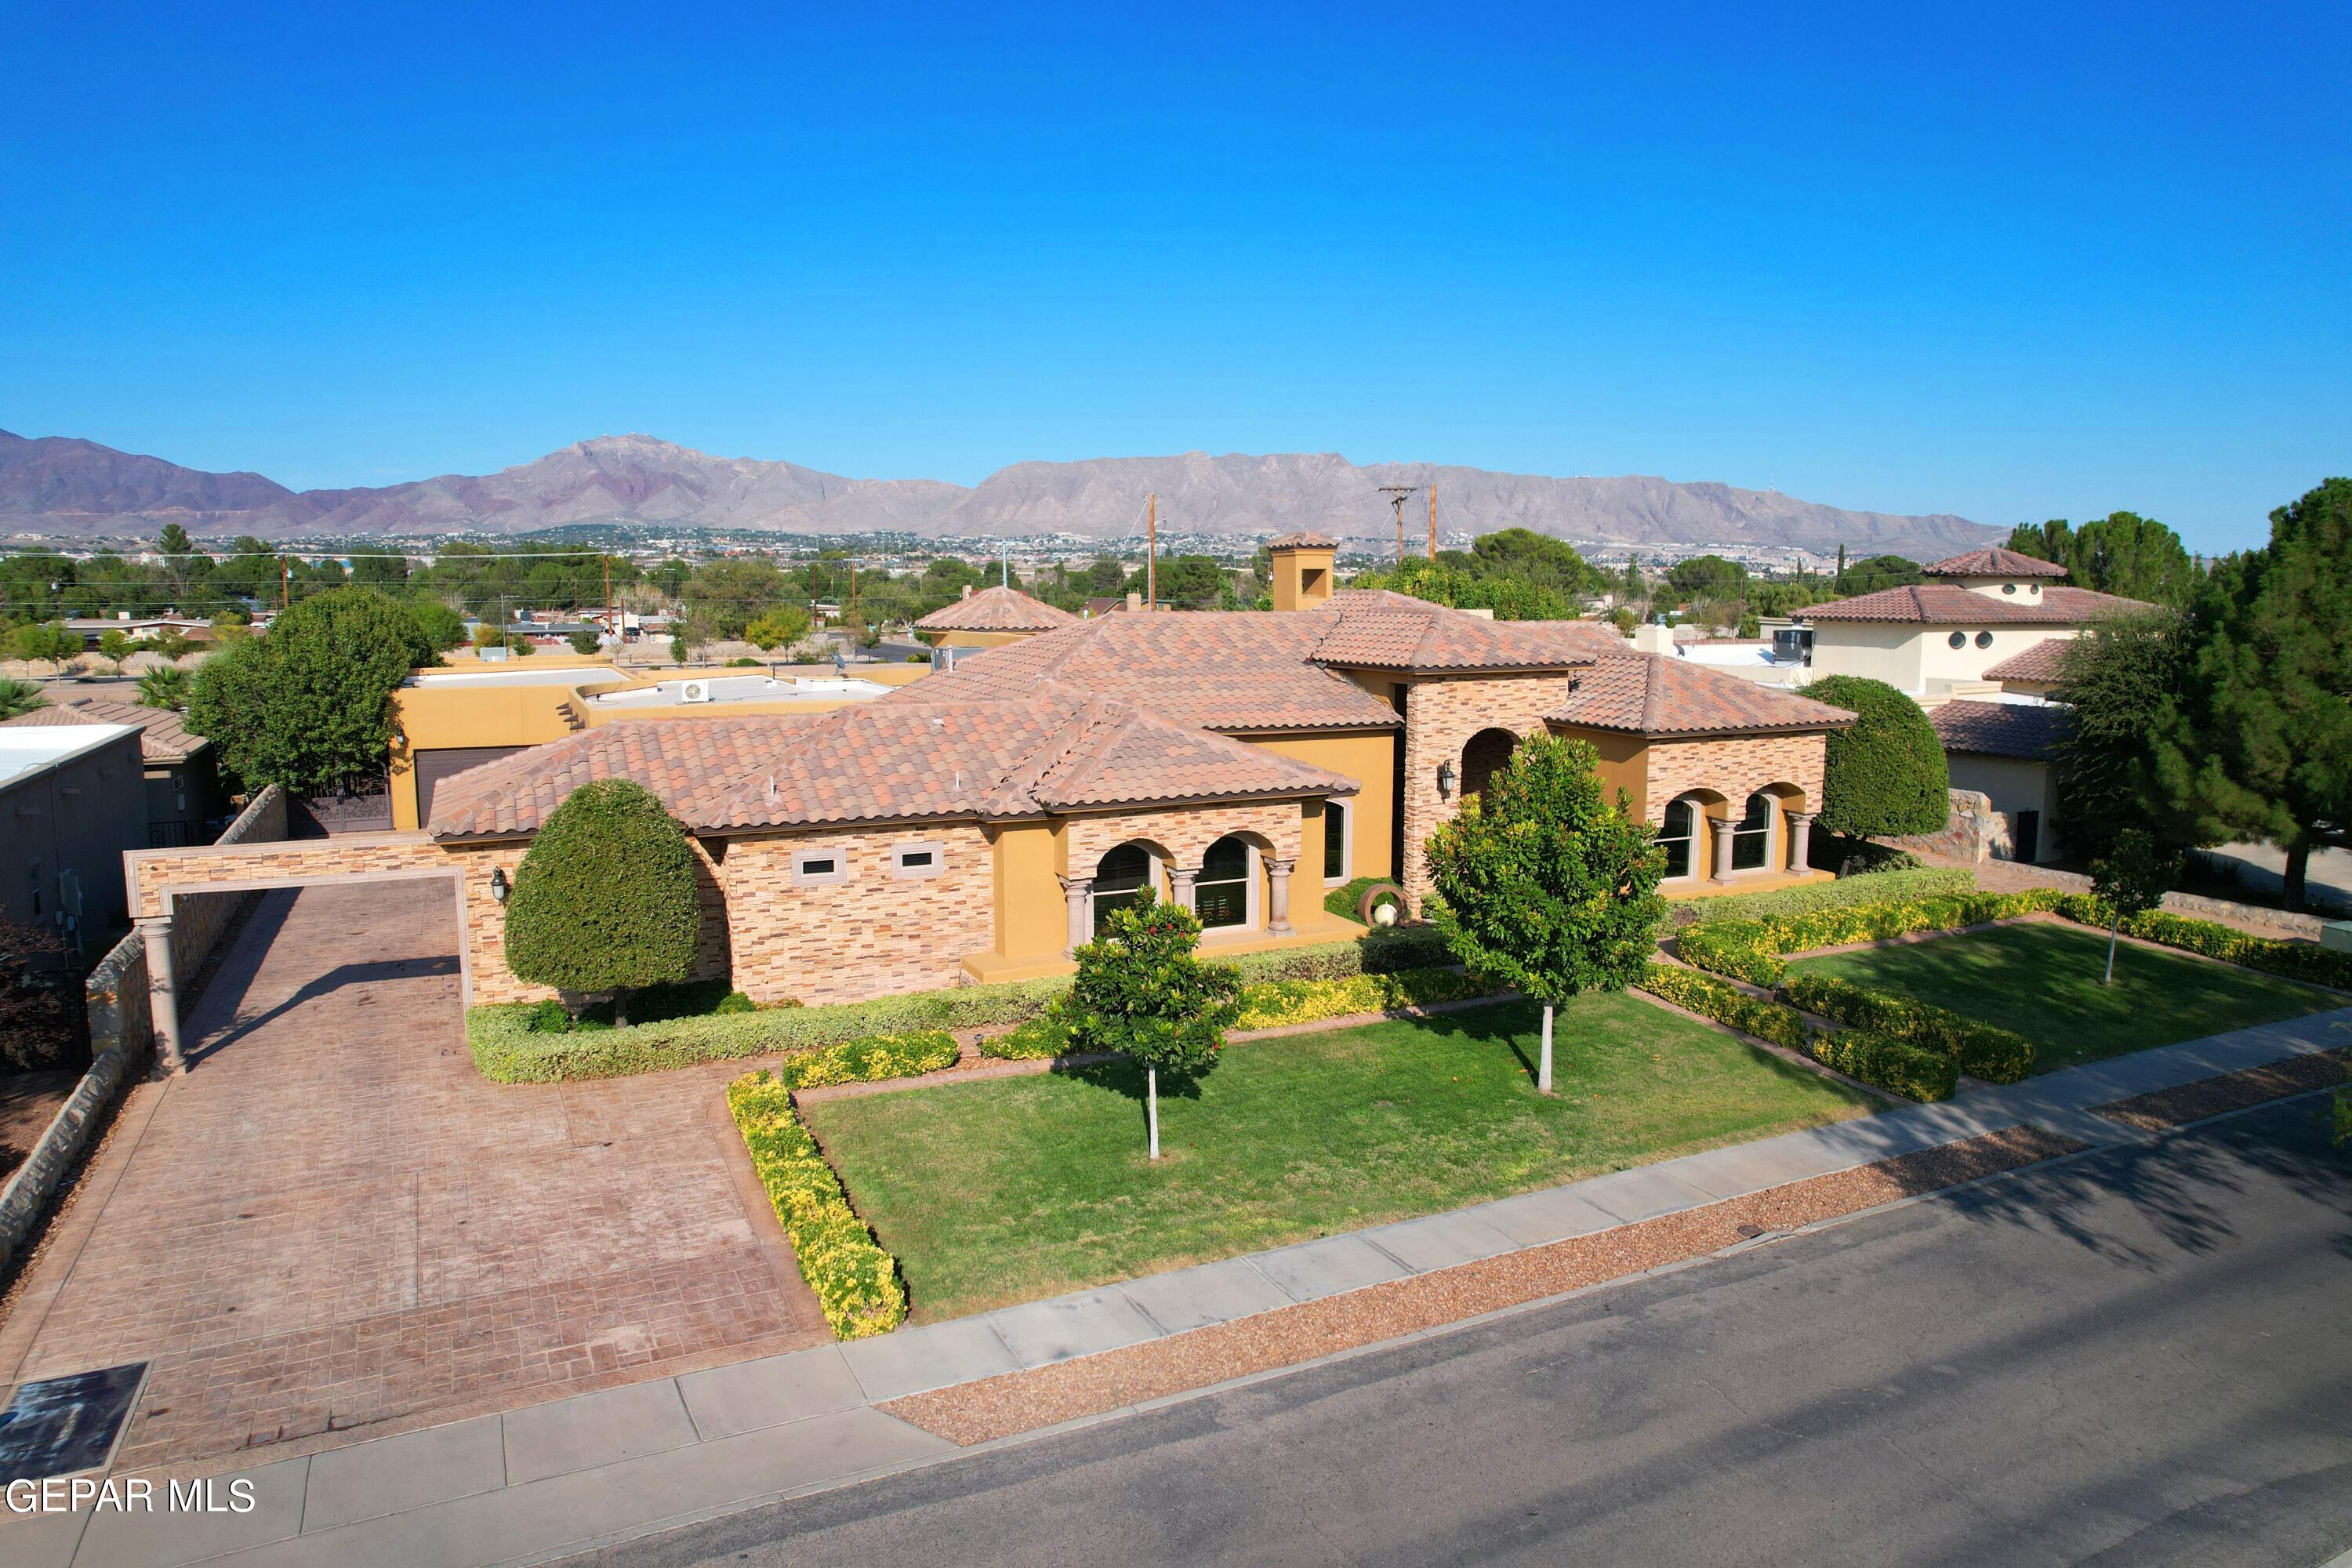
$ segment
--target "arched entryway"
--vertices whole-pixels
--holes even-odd
[[[1461,795],[1465,800],[1478,797],[1495,773],[1507,764],[1521,738],[1517,733],[1503,728],[1490,728],[1475,734],[1465,746],[1462,763]]]

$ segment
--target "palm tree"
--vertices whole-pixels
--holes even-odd
[[[35,710],[46,705],[47,698],[43,688],[37,682],[0,678],[0,720],[12,719]]]
[[[152,669],[140,678],[138,701],[142,705],[160,709],[184,711],[189,700],[191,680],[187,671],[174,667],[166,666]]]

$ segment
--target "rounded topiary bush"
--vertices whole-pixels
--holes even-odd
[[[579,787],[545,819],[520,865],[507,909],[505,943],[508,964],[520,979],[570,992],[614,992],[616,1023],[625,1017],[624,994],[630,989],[685,980],[694,965],[699,925],[696,865],[685,831],[650,791],[630,781],[606,779]]]
[[[1848,729],[1829,732],[1821,824],[1833,832],[1855,836],[1927,834],[1942,830],[1950,816],[1948,768],[1941,742],[1926,714],[1911,698],[1885,681],[1840,674],[1821,679],[1803,689],[1806,697],[1855,712],[1859,721]]]

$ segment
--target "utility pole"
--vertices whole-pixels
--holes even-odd
[[[1398,562],[1401,566],[1406,558],[1405,538],[1401,510],[1406,500],[1417,491],[1418,487],[1402,486],[1381,486],[1380,489],[1389,497],[1396,522],[1398,547]]]
[[[289,585],[290,574],[288,560],[281,556],[279,560],[281,577],[281,614],[289,606]]]
[[[613,601],[611,576],[611,556],[607,553],[602,556],[604,570],[607,618],[607,633],[612,637],[614,658],[618,658],[622,640]]]
[[[1156,608],[1156,491],[1148,496],[1147,587],[1143,607],[1147,613]]]
[[[1438,550],[1437,499],[1434,482],[1428,489],[1429,536],[1429,558],[1433,563],[1437,559]]]

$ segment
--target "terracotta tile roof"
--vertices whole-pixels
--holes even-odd
[[[1288,532],[1269,541],[1268,549],[1303,548],[1307,549],[1338,549],[1338,541],[1331,536],[1311,530]]]
[[[1947,558],[1920,568],[1928,576],[2057,578],[2068,575],[2065,567],[2000,546],[1992,546]]]
[[[1074,624],[1080,618],[1010,587],[999,585],[979,590],[914,622],[916,629],[933,631],[1042,631]]]
[[[909,701],[1020,700],[1031,696],[1042,681],[1060,681],[1086,693],[1123,700],[1170,722],[1202,729],[1240,732],[1397,726],[1399,717],[1386,702],[1314,661],[1315,645],[1333,624],[1327,610],[1301,612],[1228,612],[1115,614],[961,658],[952,672],[931,675],[876,701],[875,707]]]
[[[161,764],[184,763],[211,746],[209,740],[186,729],[184,713],[98,697],[81,696],[57,701],[0,723],[26,726],[84,725],[129,725],[140,728],[143,763]]]
[[[607,725],[454,775],[437,789],[430,832],[444,840],[530,833],[573,788],[595,779],[621,776],[645,784],[688,829],[700,833],[941,818],[1007,819],[1091,807],[1214,799],[1274,799],[1351,794],[1357,786],[1344,778],[1243,742],[1165,722],[1132,708],[1047,682],[1024,700],[861,704],[828,713],[691,721],[649,720]]]
[[[1659,736],[1689,736],[1764,731],[1816,731],[1850,725],[1855,716],[1843,709],[1759,685],[1675,657],[1624,650],[1603,653],[1593,669],[1576,675],[1567,703],[1546,718],[1559,723]]]
[[[1987,668],[1984,672],[1985,679],[1998,680],[2015,680],[2048,683],[2059,680],[2063,656],[2074,639],[2063,637],[2052,637]]]
[[[2053,757],[2054,745],[2069,730],[2068,710],[2058,706],[1956,700],[1931,710],[1928,716],[1947,751],[2046,762]]]
[[[1374,608],[1401,608],[1419,610],[1435,610],[1446,608],[1434,602],[1387,589],[1349,589],[1338,590],[1315,608],[1318,611],[1325,612]]]
[[[2066,586],[2049,586],[2033,601],[1980,594],[1951,584],[1923,584],[1885,589],[1860,596],[1814,605],[1794,613],[1800,622],[1853,621],[1960,625],[2022,624],[2076,625],[2152,607],[2140,601]]]
[[[1336,595],[1329,605],[1307,614],[1324,617],[1328,629],[1314,647],[1318,662],[1346,668],[1406,671],[1556,669],[1591,664],[1605,640],[1615,645],[1620,639],[1591,624],[1569,621],[1497,622],[1396,595],[1398,603],[1367,602],[1352,595]]]

